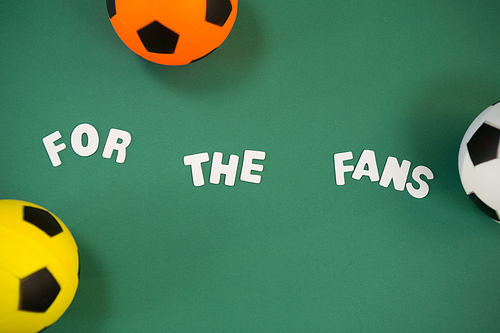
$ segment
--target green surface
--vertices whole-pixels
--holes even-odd
[[[108,19],[105,1],[0,1],[0,110],[0,197],[32,201],[52,211],[66,223],[79,245],[82,269],[80,286],[74,301],[63,317],[45,332],[445,332],[500,332],[500,226],[478,211],[462,190],[457,169],[458,146],[469,124],[486,107],[500,100],[500,7],[498,1],[447,0],[402,2],[398,1],[241,1],[235,27],[224,44],[209,57],[185,67],[167,67],[149,63],[129,51],[116,35]],[[374,150],[381,173],[388,155],[430,168],[434,175],[428,196],[422,199],[370,182],[367,176],[356,182],[347,172],[345,186],[336,186],[333,154],[353,151],[353,166],[364,149]],[[239,155],[241,167],[244,150],[265,151],[260,185],[237,180],[233,187],[209,184],[210,163],[203,164],[206,185],[193,187],[190,168],[182,163],[185,155],[222,152],[226,164],[230,154]],[[70,133],[82,122],[96,127],[101,141],[96,155],[81,158],[71,150]],[[101,157],[110,128],[128,131],[132,138],[124,164]],[[59,153],[63,165],[53,168],[41,139],[58,130],[67,149]]]

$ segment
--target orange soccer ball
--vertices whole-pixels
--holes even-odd
[[[238,0],[107,0],[107,10],[113,27],[120,38],[133,52],[150,61],[165,65],[185,65],[204,57],[221,45],[229,34],[234,24],[236,17]]]

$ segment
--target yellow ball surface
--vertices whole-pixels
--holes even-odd
[[[60,318],[70,305],[75,295],[79,280],[79,259],[77,246],[68,228],[54,215],[38,205],[18,200],[0,200],[0,333],[36,333],[51,325]]]

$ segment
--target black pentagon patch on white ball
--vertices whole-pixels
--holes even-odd
[[[493,159],[497,158],[497,153],[499,144],[500,136],[500,129],[499,129],[488,124],[484,123],[478,129],[471,138],[467,145],[469,154],[472,161],[475,166]]]
[[[207,0],[206,7],[206,21],[213,24],[217,25],[221,27],[225,24],[230,15],[232,11],[232,5],[230,0]]]
[[[27,222],[32,224],[37,227],[51,237],[55,236],[63,231],[62,227],[60,225],[53,215],[47,211],[39,208],[28,206],[24,206],[23,214],[24,213],[23,219]]]
[[[23,311],[42,313],[48,310],[58,295],[61,289],[59,285],[47,268],[44,268],[21,280],[20,293],[20,300],[19,309]]]
[[[500,218],[495,210],[490,207],[486,204],[474,193],[470,193],[468,196],[477,207],[484,213],[489,217],[498,222],[500,222]]]
[[[179,35],[173,31],[163,25],[157,21],[155,21],[138,30],[138,34],[143,44],[148,51],[153,53],[166,54],[174,54],[179,36]]]

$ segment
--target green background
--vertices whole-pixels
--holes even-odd
[[[171,67],[150,63],[131,52],[118,38],[109,21],[104,0],[0,1],[0,155],[0,198],[32,201],[50,210],[66,223],[78,243],[81,259],[81,281],[75,299],[63,317],[45,332],[500,332],[500,226],[481,213],[464,194],[458,174],[457,161],[460,140],[471,121],[488,106],[500,100],[500,5],[495,0],[345,1],[240,1],[235,26],[224,44],[209,57],[187,66]],[[364,177],[358,182],[346,174],[345,186],[336,186],[333,159],[335,153],[353,151],[353,165],[364,149],[375,151],[380,172],[388,156],[429,167],[434,174],[428,197],[419,200],[392,187],[384,188]],[[239,155],[241,164],[246,149],[266,152],[260,185],[237,181],[233,187],[209,184],[210,163],[203,163],[206,185],[193,187],[190,168],[183,164],[183,156],[205,152]],[[70,142],[71,131],[82,122],[92,124],[101,136],[98,153],[86,158],[74,154]],[[124,164],[101,157],[104,144],[111,127],[127,131],[133,136]],[[52,167],[41,138],[59,130],[67,149],[59,153],[63,165]]]

